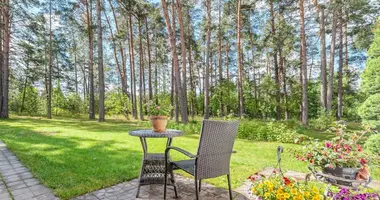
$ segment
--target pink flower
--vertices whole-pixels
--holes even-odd
[[[326,148],[331,148],[332,147],[332,143],[330,142],[326,142],[325,145]]]
[[[350,145],[346,144],[344,145],[344,149],[345,149],[347,153],[351,152],[352,148]]]
[[[367,164],[367,161],[366,160],[362,158],[360,161],[361,164],[363,165]]]
[[[362,152],[362,149],[360,145],[357,145],[357,150],[360,152]]]
[[[160,106],[157,106],[156,109],[159,110],[160,110]]]

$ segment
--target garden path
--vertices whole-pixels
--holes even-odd
[[[134,179],[134,180],[126,182],[113,186],[89,193],[79,197],[75,198],[71,200],[98,200],[102,199],[113,200],[159,200],[163,199],[163,185],[156,185],[142,186],[140,192],[139,198],[135,198],[138,183],[138,179]],[[194,191],[194,183],[193,179],[187,178],[182,176],[176,175],[176,180],[178,187],[179,198],[174,198],[174,191],[172,186],[168,186],[168,190],[167,199],[188,200],[195,200]],[[217,188],[211,185],[206,183],[202,183],[202,188],[200,194],[200,199],[205,200],[225,199],[229,199],[228,191],[223,189]],[[247,192],[240,193],[233,191],[234,200],[248,200],[248,197],[244,196]]]
[[[6,146],[1,140],[0,143],[0,193],[0,200],[25,200],[23,199],[31,200],[54,200],[58,199],[52,192],[52,191],[40,183],[39,180],[35,179],[31,173],[28,168],[24,167],[17,158]]]

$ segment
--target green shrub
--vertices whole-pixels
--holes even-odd
[[[365,148],[372,152],[372,153],[380,155],[380,134],[373,134],[375,135],[371,135],[365,143]]]
[[[276,141],[286,143],[301,143],[309,138],[304,135],[297,133],[294,128],[290,128],[285,124],[281,122],[271,122],[251,120],[250,121],[242,120],[239,125],[237,136],[237,138],[244,139],[260,141]],[[170,129],[175,129],[184,131],[187,134],[199,134],[201,130],[201,121],[192,121],[187,124],[177,123],[169,120],[167,128]],[[150,127],[150,122],[146,122],[145,126]]]
[[[326,130],[332,126],[334,125],[335,119],[332,115],[325,112],[321,112],[318,118],[310,120],[310,126],[313,128],[320,130]]]
[[[238,134],[237,138],[245,139],[263,141],[276,141],[286,143],[300,143],[308,139],[307,136],[302,135],[297,133],[293,128],[289,128],[286,124],[277,122],[260,122],[254,121],[252,122],[241,122],[239,127]]]
[[[169,120],[167,128],[170,129],[174,129],[181,130],[188,134],[199,134],[201,129],[201,123],[196,121],[193,121],[187,124],[186,124],[171,122]]]
[[[358,109],[358,114],[363,118],[361,119],[372,120],[380,120],[380,92],[379,94],[375,94],[368,97]]]

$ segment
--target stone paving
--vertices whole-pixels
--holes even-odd
[[[135,197],[137,189],[138,183],[138,178],[128,182],[121,183],[117,185],[107,188],[92,192],[82,196],[71,199],[74,200],[101,200],[105,199],[110,200],[158,200],[163,199],[163,185],[155,185],[141,186],[139,198]],[[174,198],[174,190],[172,186],[167,186],[167,199],[188,200],[195,200],[194,189],[194,183],[193,179],[187,178],[177,175],[176,176],[176,180],[178,188],[178,194],[179,198]],[[229,195],[228,190],[217,188],[211,185],[206,183],[202,183],[202,188],[200,194],[200,200],[225,200],[229,199]],[[241,194],[235,191],[233,191],[234,200],[248,200],[248,198]]]
[[[0,173],[1,177],[0,184],[0,200],[54,200],[58,199],[54,195],[50,189],[41,184],[38,180],[34,178],[30,171],[25,167],[24,167],[13,153],[7,149],[6,145],[0,140]]]

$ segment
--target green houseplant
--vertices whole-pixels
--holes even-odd
[[[158,132],[165,132],[166,130],[167,125],[168,117],[170,113],[170,106],[168,106],[166,107],[155,104],[151,99],[147,104],[148,113],[149,113],[153,131]]]

